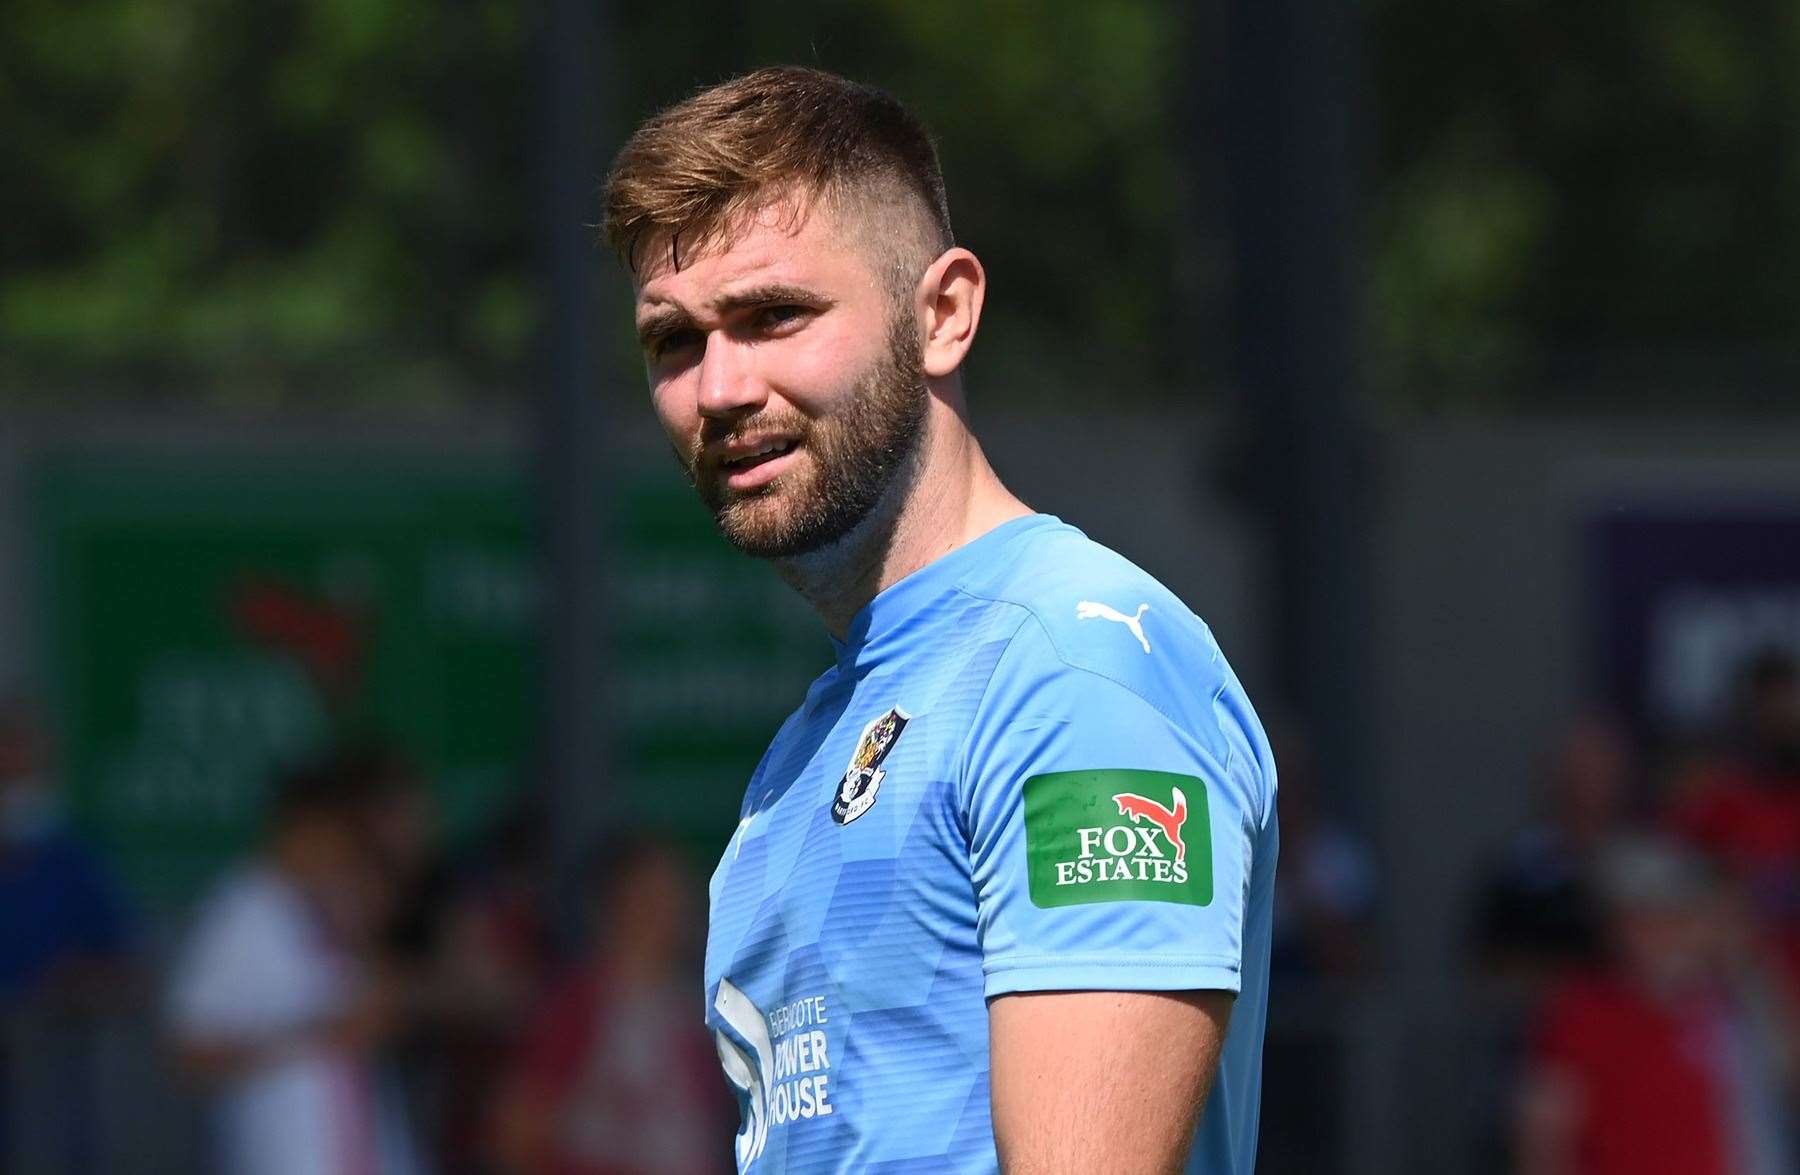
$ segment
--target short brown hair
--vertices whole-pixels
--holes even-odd
[[[822,71],[799,67],[770,67],[704,89],[645,121],[620,150],[606,183],[604,236],[635,275],[643,248],[666,243],[677,266],[682,255],[726,239],[751,214],[788,195],[798,195],[802,209],[821,197],[841,208],[875,209],[897,214],[902,223],[883,225],[932,247],[933,256],[954,243],[944,185],[935,147],[923,124],[887,92]],[[905,270],[911,258],[894,257],[890,260]],[[889,241],[906,255],[905,241]]]

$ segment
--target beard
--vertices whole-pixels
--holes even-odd
[[[930,397],[923,378],[921,349],[908,314],[890,319],[886,351],[853,381],[853,388],[839,399],[846,407],[830,416],[812,420],[796,414],[763,414],[732,424],[734,435],[766,430],[794,435],[799,440],[795,452],[810,462],[755,490],[740,494],[727,489],[717,467],[708,468],[701,460],[702,437],[682,462],[705,505],[712,511],[722,536],[741,552],[760,558],[790,558],[813,553],[842,539],[872,514],[919,453]]]

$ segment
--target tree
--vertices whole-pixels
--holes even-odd
[[[1800,155],[1793,130],[1800,107],[1800,26],[1791,7],[1766,0],[1666,0],[1568,5],[1542,0],[1481,0],[1449,6],[1421,0],[1382,0],[1370,13],[1377,151],[1372,208],[1372,323],[1380,381],[1389,397],[1410,403],[1568,402],[1569,397],[1756,402],[1790,394],[1800,314],[1789,287],[1800,258]]]

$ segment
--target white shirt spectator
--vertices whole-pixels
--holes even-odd
[[[220,1170],[228,1175],[412,1175],[419,1170],[402,1120],[391,1100],[381,1097],[376,1071],[367,1057],[333,1045],[316,1031],[346,1015],[353,1005],[362,979],[353,961],[335,946],[326,927],[300,890],[273,868],[252,866],[227,877],[205,903],[176,967],[169,995],[173,1030],[183,1045],[244,1046],[268,1050],[262,1060],[218,1086],[213,1107]]]

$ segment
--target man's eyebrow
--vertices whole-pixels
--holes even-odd
[[[818,292],[801,286],[779,283],[769,283],[718,296],[709,303],[716,312],[725,314],[741,310],[777,305],[794,304],[815,308],[830,305],[830,300]]]
[[[778,305],[799,305],[817,309],[831,306],[832,300],[816,291],[800,286],[781,283],[769,283],[718,296],[707,303],[715,313],[726,315],[745,310]],[[677,305],[667,305],[647,312],[639,318],[636,328],[640,344],[647,346],[664,336],[677,330],[692,328],[696,325],[693,316],[684,308]]]
[[[640,344],[647,345],[665,335],[693,324],[692,316],[684,309],[678,306],[669,306],[647,312],[638,320],[636,328]]]

